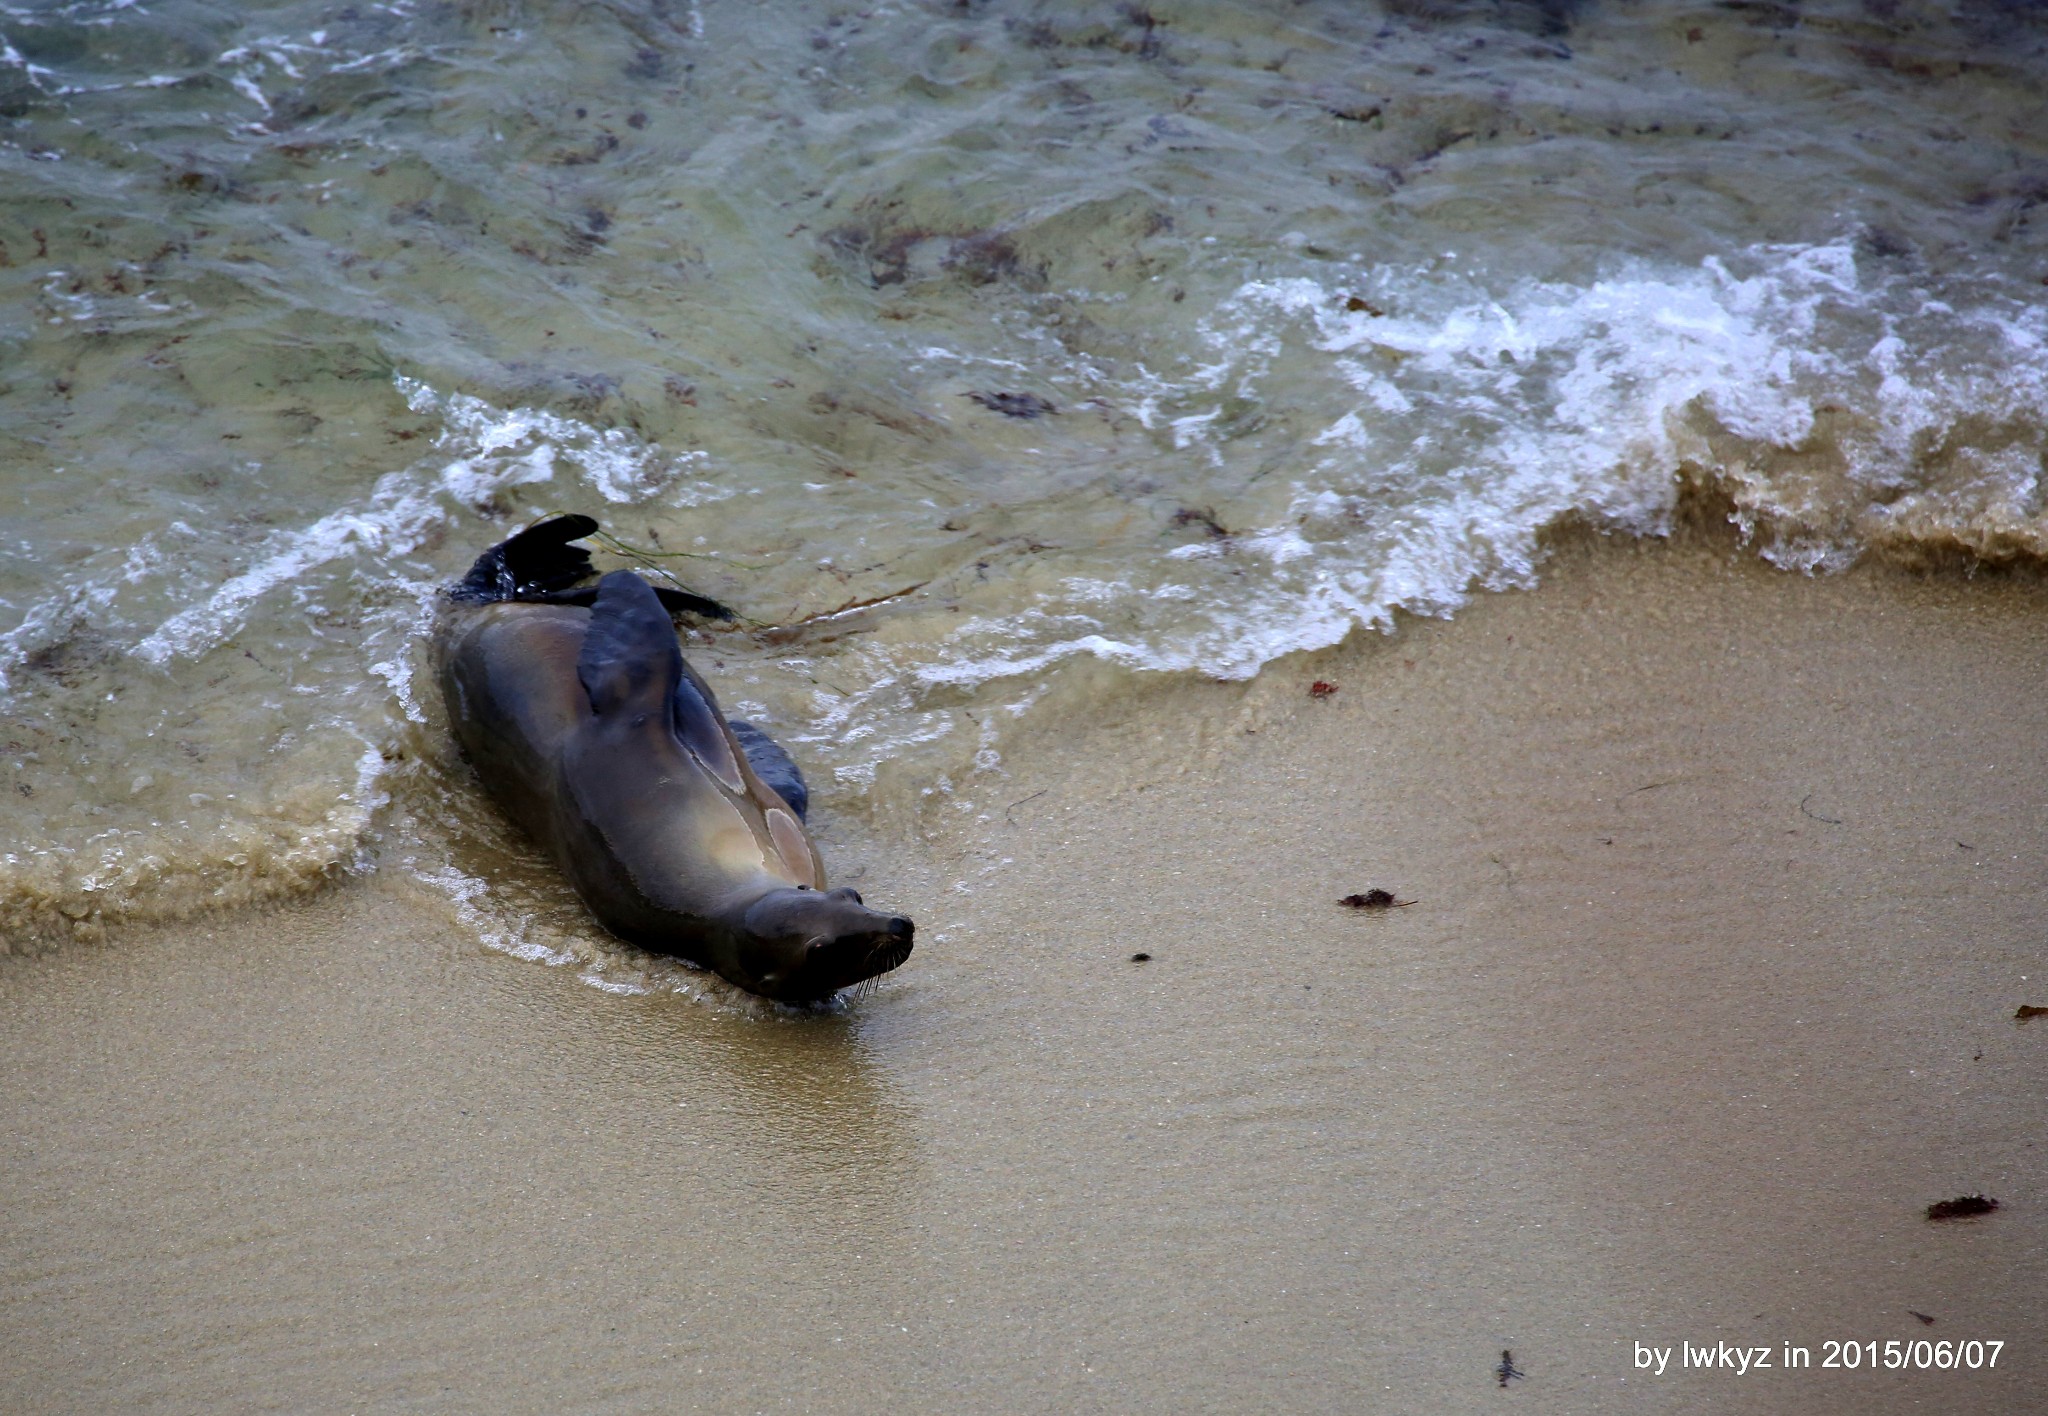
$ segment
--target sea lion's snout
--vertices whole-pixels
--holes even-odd
[[[913,950],[915,923],[903,915],[885,915],[866,907],[855,890],[845,888],[824,892],[793,889],[772,891],[747,912],[746,924],[763,964],[758,991],[791,1002],[815,1001],[875,978],[903,965]]]
[[[833,938],[815,941],[813,947],[818,951],[821,975],[843,979],[836,987],[842,988],[862,983],[899,968],[913,952],[914,923],[908,917],[899,916],[874,917],[879,929],[868,921]]]
[[[881,938],[872,942],[868,958],[869,977],[877,976],[901,966],[908,958],[913,950],[914,923],[908,918],[900,915],[888,918]]]

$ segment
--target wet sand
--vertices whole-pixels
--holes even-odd
[[[6,1215],[0,1241],[0,1406],[11,1410],[1147,1411],[2016,1412],[2032,1403],[2048,1257],[2048,1021],[2014,1023],[2019,1004],[2048,1005],[2047,594],[2010,578],[1787,577],[1721,546],[1564,541],[1539,592],[1487,597],[1459,616],[1273,665],[1249,684],[1113,679],[1072,686],[992,775],[914,819],[830,820],[824,845],[835,874],[920,920],[918,953],[881,993],[833,1018],[768,1018],[669,993],[623,997],[475,944],[439,895],[386,872],[304,903],[0,962]],[[1995,1371],[1823,1370],[1824,1342],[2002,1339]],[[1769,1346],[1771,1371],[1637,1370],[1635,1345]],[[2004,1205],[1984,1220],[1930,1225],[1927,1203],[1981,1190]],[[1375,887],[1414,904],[1361,914],[1335,901]],[[1811,1348],[1812,1370],[1778,1370],[1784,1343]],[[1524,1373],[1504,1395],[1493,1374],[1504,1348]]]

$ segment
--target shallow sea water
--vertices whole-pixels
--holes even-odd
[[[0,485],[6,493],[0,620],[10,826],[0,861],[0,921],[23,944],[307,888],[479,829],[420,679],[418,640],[434,591],[484,545],[548,510],[585,509],[677,578],[739,606],[746,623],[700,645],[720,692],[791,740],[833,811],[913,809],[998,766],[1007,726],[1150,670],[1246,677],[1277,656],[1538,577],[1537,532],[1565,516],[1654,535],[1688,493],[1728,503],[1758,552],[1791,569],[1829,571],[1867,554],[2036,560],[2043,552],[2047,140],[2037,119],[2048,27],[2029,6],[1472,3],[1233,5],[210,4],[77,1],[0,7]]]

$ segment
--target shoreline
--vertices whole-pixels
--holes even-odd
[[[389,871],[296,904],[145,930],[0,963],[10,1013],[8,1163],[20,1189],[3,1248],[7,1404],[44,1409],[214,1410],[228,1391],[267,1405],[847,1410],[1161,1410],[1257,1403],[1285,1410],[1472,1409],[1499,1399],[1491,1367],[1512,1349],[1519,1403],[1553,1411],[2016,1410],[2048,1242],[2036,1135],[2048,1117],[2048,1033],[2012,1021],[2016,1006],[2048,1003],[2046,771],[2048,591],[2026,576],[1786,575],[1710,536],[1634,542],[1558,533],[1540,586],[1270,666],[1252,681],[1085,684],[1009,736],[1002,777],[967,784],[960,809],[824,823],[828,869],[920,921],[918,952],[872,999],[829,1018],[771,1018],[663,992],[623,998],[477,945],[444,898]],[[1639,1373],[1633,1345],[1802,1343],[2003,1338],[1997,1371]],[[1926,1204],[1979,1190],[2004,1204],[1984,1220],[1929,1224]],[[1414,904],[1362,913],[1336,901],[1378,887]]]

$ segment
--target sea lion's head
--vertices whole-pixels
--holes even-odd
[[[912,953],[914,925],[906,916],[885,915],[865,907],[859,894],[850,888],[821,891],[799,888],[777,888],[754,902],[744,914],[741,956],[755,980],[750,989],[788,1004],[814,1002],[899,967]]]

